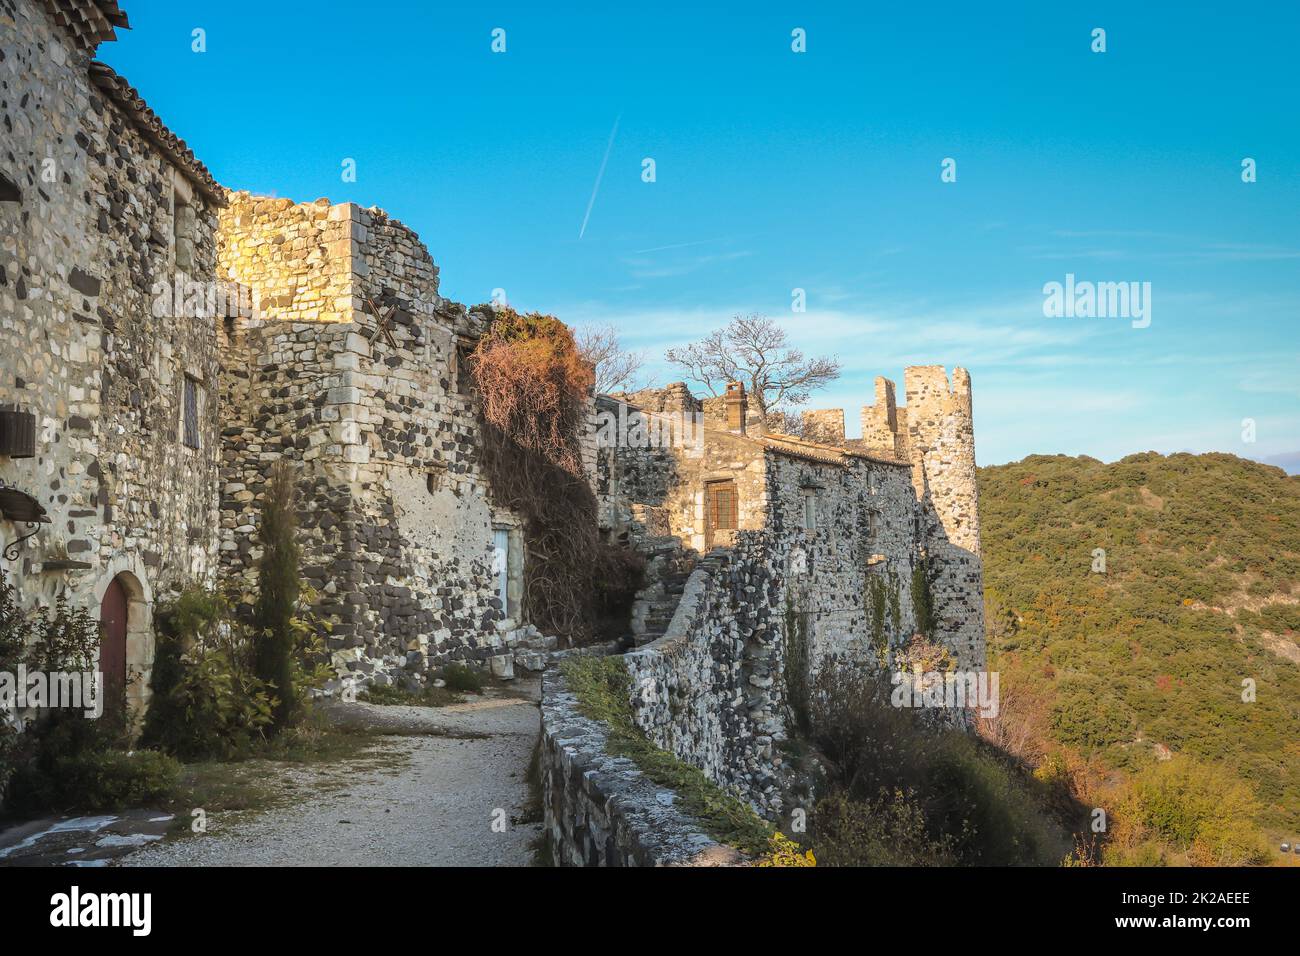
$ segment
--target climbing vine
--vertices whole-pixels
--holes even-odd
[[[572,331],[553,316],[496,308],[490,325],[469,358],[469,371],[479,398],[482,423],[482,464],[496,502],[522,516],[528,556],[524,571],[524,605],[530,621],[544,631],[568,637],[571,643],[582,643],[592,636],[597,609],[620,605],[622,594],[610,594],[611,585],[624,592],[641,586],[639,571],[620,550],[598,541],[595,497],[583,471],[581,438],[586,424],[587,401],[594,384],[594,369],[581,359]]]
[[[928,556],[922,556],[913,569],[911,593],[917,632],[929,639],[933,636],[935,624],[935,613],[932,589],[933,571]]]
[[[893,572],[882,573],[868,572],[865,603],[867,619],[870,632],[870,644],[881,666],[887,663],[891,635],[897,636],[901,630],[901,614],[900,581],[898,575]]]
[[[868,589],[867,602],[870,626],[871,646],[880,662],[884,663],[887,656],[888,645],[885,624],[889,598],[888,589],[882,575],[870,574],[868,578]]]

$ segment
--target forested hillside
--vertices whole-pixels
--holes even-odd
[[[1109,863],[1293,862],[1277,854],[1278,840],[1300,838],[1300,517],[1300,477],[1225,454],[1163,456],[1148,452],[1108,464],[1087,457],[1039,456],[979,471],[990,667],[1001,671],[1005,713],[995,732],[1001,745],[1036,765],[1039,778],[1061,780],[1089,807],[1105,807],[1110,818],[1103,838],[1083,855]]]

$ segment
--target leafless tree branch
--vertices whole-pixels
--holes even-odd
[[[806,358],[802,352],[790,345],[786,331],[772,319],[759,315],[737,316],[723,329],[716,330],[700,341],[665,353],[667,360],[682,369],[688,380],[701,386],[714,396],[722,394],[728,381],[743,381],[751,399],[763,415],[805,404],[812,393],[840,377],[841,366],[837,360],[828,357]]]
[[[641,376],[646,360],[642,353],[624,349],[621,344],[617,329],[612,325],[588,325],[578,329],[576,335],[579,351],[583,359],[594,367],[596,376],[595,391],[601,395],[619,391],[635,391],[648,386]]]

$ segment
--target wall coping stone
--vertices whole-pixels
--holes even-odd
[[[743,864],[747,859],[735,848],[721,844],[708,835],[697,820],[677,807],[675,792],[651,782],[629,758],[612,756],[608,751],[609,727],[580,713],[576,696],[569,690],[561,671],[552,663],[542,677],[542,764],[546,826],[557,863],[605,866],[729,866]],[[590,818],[594,812],[602,816],[600,833],[594,834]]]

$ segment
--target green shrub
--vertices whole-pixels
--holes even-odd
[[[932,588],[933,572],[928,558],[922,558],[913,569],[911,593],[917,632],[930,639],[934,632],[936,612]]]
[[[84,609],[70,607],[64,594],[58,596],[52,609],[43,607],[28,613],[19,606],[15,590],[0,568],[0,670],[13,674],[20,664],[47,672],[66,671],[91,672],[99,640],[99,628]],[[0,715],[0,799],[9,801],[8,784],[11,775],[31,765],[42,754],[41,741],[56,736],[57,729],[65,723],[77,733],[76,746],[84,746],[95,735],[106,733],[121,734],[126,705],[123,700],[118,702],[103,701],[105,712],[99,720],[87,721],[81,712],[53,711],[42,714],[29,725],[25,733],[19,735],[4,717]]]
[[[865,808],[858,812],[834,804],[836,827],[859,845],[864,859],[881,853],[877,845],[895,833],[918,859],[951,859],[963,864],[1004,865],[1058,863],[1069,843],[1038,802],[1042,785],[1019,771],[972,735],[931,721],[923,713],[891,706],[886,678],[863,666],[829,660],[818,673],[814,686],[810,738],[825,757],[833,790],[841,799]],[[918,814],[924,822],[925,841],[906,837]],[[820,838],[815,850],[818,860],[835,850]],[[894,815],[878,824],[864,824],[872,812]]]
[[[1085,675],[1078,675],[1061,683],[1051,708],[1050,723],[1053,734],[1059,741],[1087,753],[1131,740],[1133,735],[1132,720],[1122,701],[1099,680]]]
[[[475,670],[464,664],[452,662],[447,664],[438,672],[438,676],[444,681],[447,691],[481,694],[485,683],[485,678],[479,671]]]
[[[936,838],[930,835],[925,814],[914,795],[901,791],[882,791],[873,801],[853,800],[840,791],[818,802],[812,816],[813,824],[811,837],[818,866],[845,867],[868,866],[900,866],[919,867],[956,865],[959,861],[954,838],[946,835]]]
[[[791,597],[787,594],[784,618],[784,635],[785,652],[784,673],[787,703],[794,719],[794,725],[802,734],[807,732],[809,722],[810,666],[806,617],[795,610]]]
[[[1087,457],[1039,456],[979,470],[981,538],[989,636],[989,668],[1001,671],[1003,695],[1014,690],[1008,675],[1048,704],[1051,736],[1094,762],[1097,774],[1121,780],[1144,771],[1150,751],[1130,745],[1139,738],[1224,770],[1256,791],[1259,828],[1292,834],[1300,828],[1300,761],[1288,758],[1300,733],[1300,668],[1269,650],[1261,631],[1284,636],[1300,622],[1300,607],[1284,602],[1300,581],[1300,479],[1275,468],[1223,454],[1163,456],[1149,452],[1107,464]],[[1243,707],[1241,680],[1248,675],[1258,681],[1258,700]],[[1092,571],[1096,548],[1105,549],[1106,573]],[[1170,860],[1185,852],[1163,843]]]
[[[181,768],[174,758],[154,750],[127,751],[112,749],[92,749],[65,755],[56,755],[24,766],[14,775],[9,792],[9,809],[19,813],[42,813],[52,811],[106,811],[144,805],[168,798],[177,784]]]
[[[421,688],[418,692],[406,690],[395,685],[382,685],[372,684],[358,695],[358,699],[364,702],[384,706],[416,706],[437,707],[464,702],[462,696],[446,687],[440,688],[431,685]]]
[[[1264,836],[1253,822],[1261,810],[1249,786],[1220,768],[1198,763],[1182,756],[1149,766],[1135,777],[1119,811],[1121,819],[1149,839],[1153,838],[1176,851],[1187,853],[1191,862],[1201,865],[1236,866],[1264,863],[1269,857]]]
[[[246,626],[232,618],[226,602],[218,593],[190,588],[174,602],[161,606],[155,617],[157,648],[151,700],[142,735],[143,744],[158,747],[185,760],[234,757],[247,754],[254,744],[262,739],[272,722],[272,695],[269,687],[253,673],[254,643]]]

